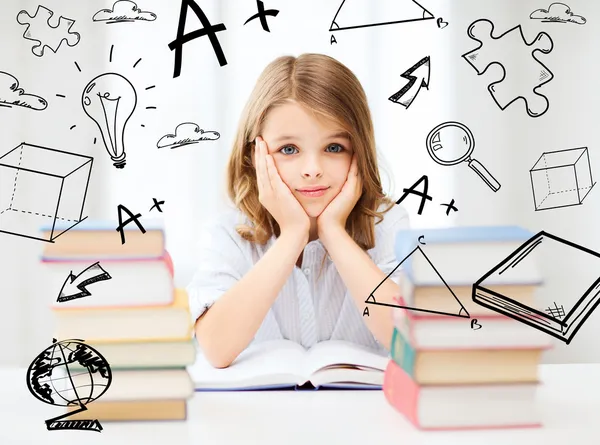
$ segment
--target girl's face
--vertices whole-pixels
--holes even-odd
[[[289,188],[310,217],[316,218],[339,193],[346,180],[352,159],[353,149],[347,133],[334,121],[314,116],[298,103],[290,101],[269,111],[264,122],[262,136],[274,161],[281,178]],[[326,188],[323,192],[308,193],[303,190],[316,187]]]

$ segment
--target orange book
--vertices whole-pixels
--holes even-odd
[[[159,420],[185,420],[187,417],[187,402],[185,399],[169,400],[144,400],[103,402],[101,398],[86,405],[86,410],[70,415],[67,420],[96,419],[100,421],[136,421]],[[79,409],[79,406],[68,407],[68,411],[71,412]]]
[[[79,338],[91,343],[99,342],[119,342],[180,340],[184,338],[191,338],[193,326],[189,309],[187,292],[181,288],[175,290],[175,297],[170,305],[157,306],[153,305],[122,307],[111,307],[90,309],[84,308],[62,308],[53,310],[56,324],[55,338]]]
[[[384,376],[383,393],[389,404],[419,429],[428,430],[509,428],[541,427],[539,407],[536,403],[536,393],[540,382],[502,384],[462,385],[418,385],[395,361],[389,360]]]
[[[123,243],[119,232],[115,230],[119,225],[118,221],[101,220],[89,218],[72,227],[72,222],[64,221],[56,221],[54,229],[51,224],[40,229],[42,234],[47,240],[53,235],[60,234],[55,243],[45,243],[43,250],[44,258],[63,259],[99,260],[115,258],[128,259],[153,258],[162,256],[165,246],[165,235],[164,224],[160,219],[150,220],[144,220],[143,225],[145,232],[141,231],[135,223],[126,224],[123,229],[125,242]]]

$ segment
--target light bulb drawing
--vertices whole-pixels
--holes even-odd
[[[85,113],[95,122],[99,129],[106,149],[115,167],[120,169],[124,168],[126,155],[124,141],[125,128],[137,105],[137,93],[131,82],[121,75],[116,73],[105,73],[91,80],[83,90],[82,103]]]

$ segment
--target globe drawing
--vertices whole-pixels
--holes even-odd
[[[38,399],[49,404],[61,406],[78,406],[84,409],[86,404],[101,397],[108,389],[112,380],[112,373],[109,365],[104,357],[96,350],[83,342],[83,340],[73,339],[58,341],[54,339],[52,345],[40,353],[32,362],[27,371],[27,385],[30,392]]]

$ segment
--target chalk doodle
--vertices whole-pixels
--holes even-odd
[[[216,33],[227,30],[223,22],[216,25],[212,25],[199,5],[193,0],[182,0],[176,39],[169,43],[168,46],[171,51],[175,50],[175,58],[173,79],[179,77],[181,72],[183,49],[183,45],[197,38],[204,36],[208,37],[216,56],[220,66],[225,66],[227,62]],[[202,24],[202,28],[185,34],[185,29],[188,9],[190,7]]]
[[[272,9],[266,10],[265,11],[263,2],[261,0],[257,0],[257,4],[258,12],[249,18],[244,23],[244,25],[255,19],[259,18],[262,27],[264,31],[270,32],[267,20],[267,16],[277,17],[279,10]]]
[[[362,12],[371,7],[371,1],[367,0],[342,0],[340,5],[331,23],[329,30],[330,32],[362,28],[404,23],[434,19],[434,15],[416,1],[412,0],[396,0],[382,1],[378,2],[378,8],[370,9],[376,16],[369,20],[361,21],[356,22],[356,17],[362,17]]]
[[[128,208],[121,204],[120,203],[117,207],[119,226],[114,230],[119,231],[122,245],[126,242],[124,229],[127,225],[134,222],[143,235],[146,233],[146,229],[142,224],[139,219],[142,217],[141,213],[133,214]],[[153,198],[153,204],[149,211],[156,209],[158,212],[163,213],[161,206],[165,204],[164,200],[159,201],[155,198]],[[123,213],[127,214],[129,218],[123,221]]]
[[[53,242],[59,236],[85,219],[83,212],[94,158],[46,147],[23,143],[0,157],[0,232],[48,242]],[[40,233],[40,227],[48,228]]]
[[[590,192],[595,184],[592,175],[589,155],[587,147],[568,149],[543,153],[530,171],[530,176],[534,201],[535,211],[580,205]]]
[[[431,130],[426,139],[426,147],[431,158],[440,165],[450,166],[459,164],[462,162],[467,162],[469,167],[478,174],[481,179],[496,193],[500,188],[500,184],[483,165],[471,157],[475,147],[475,140],[472,133],[468,127],[461,123],[451,121],[442,123]]]
[[[28,368],[26,377],[27,387],[31,394],[39,400],[50,405],[65,407],[80,407],[59,416],[46,420],[46,426],[48,431],[63,430],[83,430],[101,432],[103,428],[98,420],[62,420],[65,418],[87,410],[86,405],[101,397],[110,387],[112,380],[112,372],[110,366],[104,357],[95,349],[86,344],[81,339],[71,339],[59,341],[53,338],[53,344],[40,353],[32,362]],[[82,368],[86,372],[77,372]]]
[[[472,298],[477,304],[518,321],[569,344],[600,302],[600,253],[543,231],[532,236],[517,249],[501,261],[473,284]],[[535,305],[529,305],[518,299],[509,291],[501,293],[491,289],[495,283],[520,283],[525,275],[539,281],[539,265],[542,258],[547,258],[555,272],[544,276],[544,285],[562,297],[561,305],[548,306],[544,311],[540,310],[546,303],[538,299]]]
[[[400,90],[389,97],[389,100],[393,102],[398,103],[408,109],[416,97],[422,87],[428,89],[430,76],[430,57],[426,56],[408,69],[399,77],[409,80]]]
[[[586,23],[586,19],[579,15],[574,14],[569,6],[563,3],[556,2],[551,4],[547,9],[537,9],[530,14],[530,19],[539,20],[543,22],[558,23],[572,23],[582,25]]]
[[[91,20],[98,22],[104,21],[108,24],[116,23],[148,21],[154,21],[158,17],[154,13],[147,11],[142,11],[135,2],[127,0],[118,0],[113,5],[112,9],[102,9],[95,13]]]
[[[126,156],[124,142],[125,128],[137,105],[137,93],[130,81],[118,73],[105,73],[91,80],[84,89],[81,100],[84,111],[96,124],[101,134],[104,145],[115,167],[120,169],[124,168]]]
[[[56,26],[51,25],[50,20],[54,12],[43,6],[39,5],[33,17],[25,10],[20,11],[17,15],[17,22],[22,25],[28,25],[23,35],[25,39],[38,43],[32,47],[32,53],[41,58],[44,54],[44,48],[48,48],[55,53],[56,53],[64,40],[68,46],[72,47],[78,44],[80,40],[80,34],[71,31],[71,27],[74,25],[75,21],[61,16]]]
[[[220,138],[220,134],[215,131],[204,131],[196,124],[188,122],[177,125],[174,134],[168,134],[160,138],[160,139],[157,143],[157,148],[164,148],[168,147],[172,149],[183,146],[197,143],[206,140],[216,140]]]
[[[424,209],[425,205],[427,201],[431,201],[434,199],[428,194],[429,182],[428,175],[424,175],[416,181],[413,185],[408,188],[404,188],[402,196],[396,201],[396,204],[400,204],[410,195],[415,195],[416,197],[420,197],[420,202],[418,212],[419,215],[421,215]],[[450,213],[450,211],[458,212],[458,208],[454,205],[456,200],[452,199],[450,203],[441,203],[440,205],[447,207],[446,212],[447,217]],[[417,187],[423,182],[423,190],[418,190]]]
[[[86,287],[96,282],[108,280],[112,278],[109,273],[104,270],[100,265],[99,262],[95,262],[76,275],[71,271],[60,290],[57,302],[63,302],[93,295]]]
[[[20,89],[18,79],[6,72],[0,72],[0,107],[6,107],[10,108],[14,106],[27,108],[38,111],[46,109],[48,104],[46,100],[39,96],[27,93],[21,88]]]
[[[426,313],[456,317],[465,318],[471,318],[467,310],[425,253],[425,252],[418,244],[409,254],[405,256],[387,276],[378,284],[365,301],[366,304],[385,306],[395,308],[401,308]],[[454,311],[444,311],[440,310],[435,307],[422,307],[408,306],[403,298],[393,298],[396,304],[386,303],[376,301],[375,294],[377,290],[403,263],[407,262],[414,261],[417,256],[425,261],[434,272],[438,279],[437,285],[440,286],[440,292],[443,292],[445,297],[451,302],[455,309]],[[368,307],[363,312],[363,316],[368,315]]]
[[[477,71],[478,75],[484,74],[490,65],[496,64],[502,68],[502,78],[489,84],[488,89],[494,100],[500,109],[504,110],[515,101],[522,99],[525,103],[528,115],[532,117],[538,117],[544,114],[549,108],[549,100],[537,90],[554,78],[553,73],[537,58],[537,53],[549,54],[553,47],[553,41],[547,33],[543,32],[539,33],[533,41],[527,43],[520,24],[497,36],[493,36],[494,30],[494,24],[486,19],[480,19],[470,24],[467,30],[467,35],[480,44],[475,48],[461,56]]]

